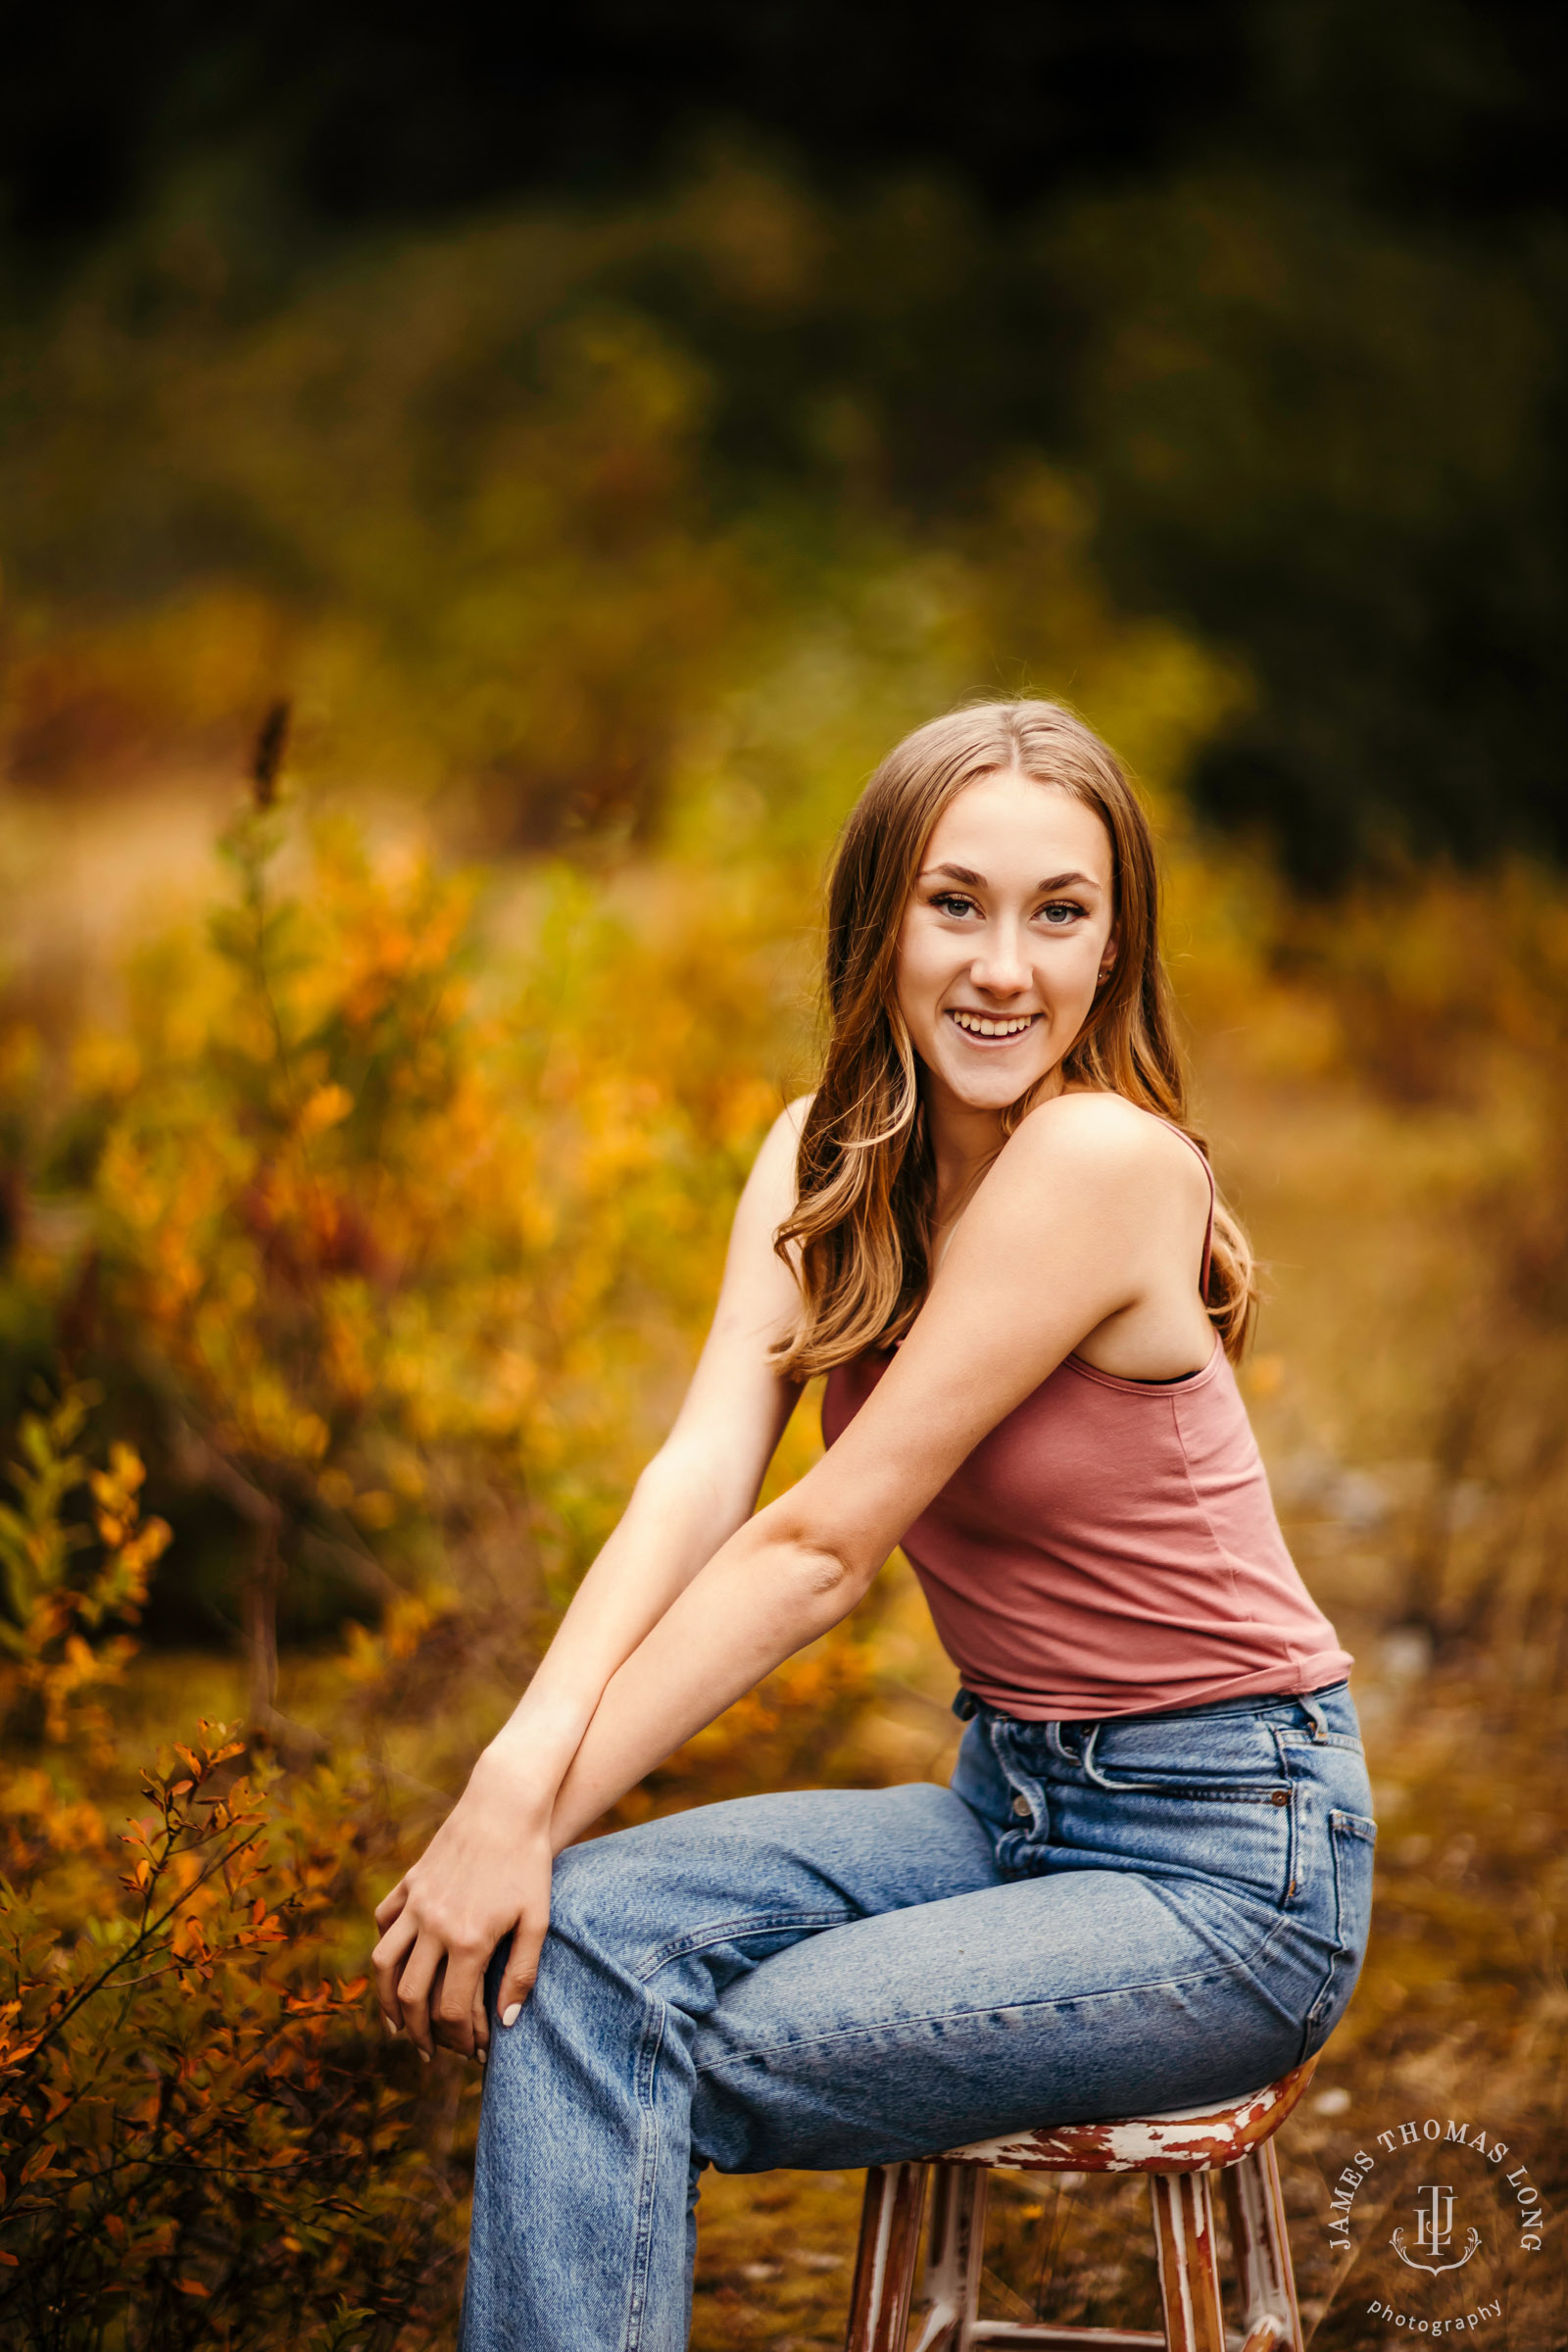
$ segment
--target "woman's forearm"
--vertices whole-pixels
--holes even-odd
[[[745,1518],[753,1497],[724,1488],[704,1466],[668,1451],[655,1457],[639,1481],[624,1514],[583,1580],[526,1691],[481,1760],[480,1776],[527,1786],[546,1815],[611,1679]]]
[[[560,1788],[551,1830],[551,1842],[559,1852],[679,1745],[753,1688],[779,1663],[841,1620],[866,1592],[871,1575],[804,1540],[784,1505],[775,1504],[738,1530],[666,1610],[612,1677]]]

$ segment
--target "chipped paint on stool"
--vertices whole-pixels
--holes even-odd
[[[995,2138],[944,2153],[940,2161],[1041,2171],[1185,2173],[1224,2169],[1239,2162],[1259,2142],[1271,2136],[1301,2096],[1316,2067],[1315,2056],[1260,2090],[1218,2105],[1122,2121],[1057,2126]]]

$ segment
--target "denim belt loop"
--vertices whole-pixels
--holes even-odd
[[[1323,1709],[1314,1696],[1304,1693],[1298,1693],[1298,1702],[1310,1723],[1314,1741],[1328,1739],[1328,1725]]]
[[[1100,1770],[1094,1758],[1098,1740],[1106,1719],[1102,1719],[1090,1724],[1079,1756],[1079,1762],[1086,1779],[1094,1786],[1104,1791],[1115,1793],[1147,1792],[1159,1787],[1157,1782],[1110,1779]]]
[[[951,1704],[951,1710],[954,1716],[961,1722],[968,1722],[977,1715],[979,1702],[966,1689],[960,1686]]]
[[[1095,1762],[1095,1751],[1103,1723],[1103,1719],[1092,1723],[1087,1732],[1079,1756],[1080,1766],[1087,1780],[1101,1789],[1112,1792],[1121,1792],[1146,1789],[1151,1784],[1145,1783],[1111,1780],[1102,1773]]]

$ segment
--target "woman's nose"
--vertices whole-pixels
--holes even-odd
[[[971,963],[971,981],[976,987],[997,995],[1018,994],[1029,985],[1030,971],[1017,939],[1009,930],[987,938]]]

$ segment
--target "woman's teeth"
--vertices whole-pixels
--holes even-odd
[[[951,1016],[958,1026],[971,1034],[987,1037],[1009,1037],[1021,1034],[1032,1026],[1035,1016],[1031,1014],[1004,1018],[993,1018],[955,1009]]]

